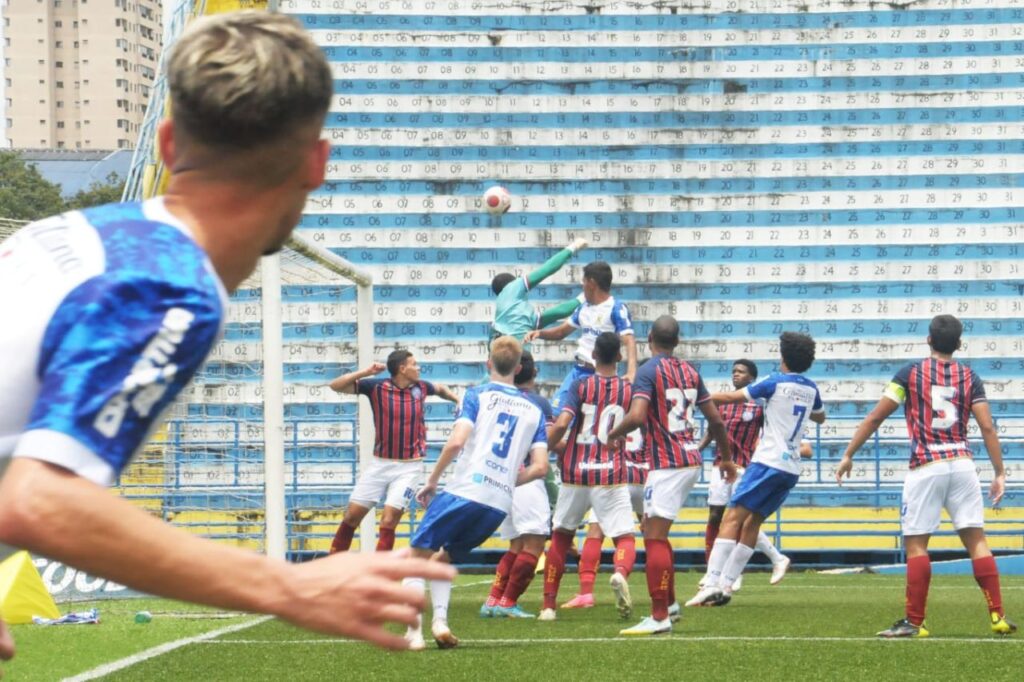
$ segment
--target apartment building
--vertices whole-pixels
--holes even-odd
[[[4,136],[11,147],[79,150],[132,148],[139,134],[151,88],[156,77],[162,38],[162,15],[159,0],[0,0],[3,28],[3,58]]]

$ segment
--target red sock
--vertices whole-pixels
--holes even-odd
[[[381,552],[391,551],[393,549],[395,542],[396,529],[381,527],[378,530],[378,539],[376,547],[376,551]]]
[[[652,601],[652,616],[657,620],[663,620],[668,618],[669,597],[670,587],[674,581],[674,571],[671,545],[665,540],[646,539],[645,543],[647,555],[646,562],[646,573],[648,588]]]
[[[975,579],[985,596],[989,612],[997,612],[1000,617],[1004,616],[998,570],[994,557],[990,555],[972,561],[973,572]]]
[[[579,566],[580,594],[592,594],[596,578],[596,574],[601,560],[601,551],[602,539],[587,537],[584,543],[583,549],[580,555]]]
[[[709,561],[710,554],[719,532],[720,524],[713,524],[709,522],[706,527],[705,532],[705,563]]]
[[[497,566],[495,576],[490,593],[486,602],[487,606],[496,606],[504,593],[509,581],[510,574],[518,554],[511,551],[507,551],[500,560]]]
[[[355,531],[355,527],[350,526],[343,521],[339,525],[331,545],[330,553],[343,552],[348,551],[352,542]]]
[[[906,617],[914,625],[922,625],[925,619],[926,604],[931,575],[931,567],[928,554],[907,559],[906,609]]]
[[[516,605],[519,598],[527,588],[534,577],[539,557],[535,556],[524,551],[519,553],[512,568],[506,589],[499,602],[499,606],[508,608]]]
[[[544,608],[556,609],[557,595],[561,580],[565,570],[566,557],[574,537],[568,533],[556,531],[552,533],[550,546],[546,556],[543,592]]]
[[[614,563],[614,571],[628,577],[634,567],[636,554],[635,547],[635,537],[631,534],[629,535],[624,535],[614,539],[615,548]]]

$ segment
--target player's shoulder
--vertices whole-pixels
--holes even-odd
[[[532,391],[522,391],[522,394],[532,403],[540,409],[545,418],[550,418],[553,414],[553,410],[551,404],[544,396]]]

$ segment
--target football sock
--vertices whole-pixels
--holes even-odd
[[[596,574],[601,560],[601,550],[602,540],[588,537],[585,541],[580,555],[579,566],[580,594],[592,594],[596,578]]]
[[[390,528],[380,527],[378,531],[378,539],[376,547],[376,551],[381,552],[391,551],[394,547],[396,531],[394,528]]]
[[[730,555],[737,543],[733,540],[718,538],[714,543],[708,561],[707,572],[705,576],[705,583],[709,586],[716,585],[728,560]]]
[[[764,553],[773,565],[783,560],[783,556],[774,545],[769,538],[764,532],[760,532],[757,537],[757,541],[755,545],[755,550]]]
[[[554,610],[557,606],[556,601],[561,579],[564,574],[567,552],[573,541],[573,536],[567,533],[556,531],[552,533],[550,546],[546,556],[546,562],[544,574],[543,596],[545,609],[550,608]]]
[[[519,598],[527,588],[533,579],[538,561],[538,557],[524,551],[519,553],[511,570],[509,579],[504,593],[500,600],[498,605],[506,608],[515,606]]]
[[[718,584],[720,588],[727,591],[731,591],[733,583],[742,575],[743,571],[754,552],[754,548],[748,546],[738,542],[733,549],[722,571]]]
[[[990,612],[996,612],[1000,617],[1004,616],[998,568],[992,555],[972,560],[972,564],[975,580],[983,592]]]
[[[332,542],[330,551],[331,553],[348,551],[352,542],[356,528],[347,524],[343,520],[339,525],[334,538]]]
[[[710,522],[706,525],[705,534],[705,562],[709,564],[711,551],[719,532],[720,524],[711,524]]]
[[[425,591],[425,580],[422,578],[414,577],[412,578],[405,578],[402,582],[403,586],[410,587],[422,593]],[[416,626],[408,628],[410,632],[422,632],[422,614],[417,614]]]
[[[447,622],[447,617],[452,587],[452,581],[448,580],[429,580],[431,601],[433,609],[432,617],[435,621],[439,620]]]
[[[922,625],[925,619],[926,604],[931,574],[930,558],[927,554],[910,558],[907,561],[906,608],[906,618],[914,625]]]
[[[614,539],[615,548],[614,563],[614,571],[629,577],[635,563],[636,552],[635,549],[635,538],[631,533]]]
[[[486,602],[487,606],[496,606],[504,593],[508,583],[510,574],[518,554],[508,550],[502,557],[497,565],[495,577],[492,585],[491,590]]]
[[[645,543],[647,555],[646,564],[646,575],[649,593],[652,601],[652,615],[654,619],[661,621],[668,618],[668,612],[670,587],[674,579],[674,570],[671,545],[665,540],[646,539]]]

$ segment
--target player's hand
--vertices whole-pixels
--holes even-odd
[[[524,344],[532,342],[534,339],[538,338],[540,334],[540,330],[530,330],[524,337]]]
[[[378,362],[374,362],[363,371],[368,376],[379,374],[387,369],[386,364]]]
[[[844,476],[845,477],[849,478],[853,468],[853,462],[852,458],[844,456],[837,467],[835,476],[838,485],[842,485]]]
[[[724,461],[719,464],[719,468],[723,479],[726,483],[732,484],[736,479],[737,475],[737,467],[735,462],[731,461]]]
[[[627,382],[631,383],[631,384],[635,382],[635,371],[633,372],[627,372],[623,377]]]
[[[577,253],[588,246],[588,242],[584,239],[581,238],[577,238],[570,244],[568,248],[572,250],[575,255]]]
[[[9,660],[14,656],[15,650],[15,644],[12,636],[4,621],[0,618],[0,659],[5,660]],[[2,671],[0,671],[0,676],[2,676]]]
[[[425,508],[428,506],[436,494],[437,490],[437,485],[429,482],[422,486],[416,494],[415,498],[418,504]]]
[[[279,595],[280,607],[273,610],[280,617],[300,627],[332,635],[356,638],[390,649],[405,649],[409,646],[402,636],[385,630],[384,625],[390,623],[413,626],[425,605],[424,593],[400,583],[406,577],[449,580],[457,573],[450,565],[439,562],[412,558],[409,549],[395,552],[367,553],[346,552],[334,554],[322,559],[287,566],[283,594]]]
[[[991,483],[989,495],[992,502],[993,506],[998,506],[1005,493],[1005,473],[994,477]]]

